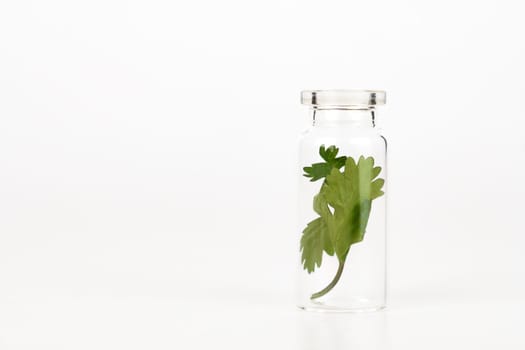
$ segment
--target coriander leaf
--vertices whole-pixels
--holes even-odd
[[[333,168],[339,169],[343,167],[346,160],[345,156],[340,157],[336,157],[339,151],[339,149],[333,145],[326,148],[323,144],[320,148],[319,153],[325,162],[315,163],[308,167],[304,167],[303,170],[305,172],[304,176],[310,178],[312,182],[326,177],[330,173]]]
[[[303,235],[301,239],[302,261],[304,267],[309,274],[314,271],[316,267],[321,267],[323,251],[327,246],[332,253],[333,256],[333,246],[328,235],[326,222],[320,217],[307,224],[307,226],[303,231]]]
[[[363,240],[370,213],[372,200],[382,195],[381,189],[385,180],[379,179],[372,181],[380,173],[381,167],[374,168],[374,161],[372,157],[364,158],[362,155],[356,165],[354,158],[348,157],[345,164],[345,170],[342,172],[334,168],[326,178],[326,185],[324,189],[324,196],[328,204],[334,208],[334,222],[336,232],[334,241],[335,251],[339,259],[344,261],[352,244]]]
[[[383,195],[385,193],[380,189],[383,187],[385,180],[380,178],[372,182],[371,187],[371,200],[375,199]]]
[[[301,240],[302,262],[305,270],[310,273],[322,265],[323,252],[330,256],[337,255],[339,266],[336,274],[332,281],[322,290],[311,295],[311,299],[315,299],[324,295],[334,288],[342,274],[347,256],[351,245],[363,241],[370,214],[373,200],[383,195],[384,180],[378,177],[382,170],[379,166],[374,167],[374,158],[361,156],[356,164],[354,158],[342,156],[337,158],[339,149],[333,145],[327,148],[320,146],[319,154],[325,162],[312,164],[312,166],[303,168],[305,172],[304,176],[309,177],[314,181],[325,178],[319,192],[314,198],[313,209],[319,216],[306,225]]]
[[[319,214],[321,219],[323,220],[325,232],[322,232],[324,245],[323,246],[324,250],[328,255],[332,256],[334,253],[334,248],[333,243],[335,240],[335,233],[334,218],[332,213],[324,196],[323,190],[321,189],[320,193],[314,197],[314,211]]]
[[[303,176],[311,178],[310,182],[311,181],[313,182],[326,177],[334,167],[333,166],[332,164],[328,163],[315,163],[308,167],[304,167],[303,170],[305,173]]]
[[[320,148],[319,153],[324,160],[328,162],[335,159],[338,153],[339,149],[335,146],[334,145],[330,146],[327,148],[326,149],[324,145],[321,145]]]
[[[322,255],[323,251],[332,256],[334,252],[333,240],[335,236],[333,220],[333,216],[323,195],[322,192],[314,197],[314,211],[321,216],[307,224],[307,226],[303,231],[303,235],[301,239],[302,261],[304,268],[310,273],[314,271],[316,266],[320,267],[322,260]]]

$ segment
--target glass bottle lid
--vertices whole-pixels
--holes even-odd
[[[384,105],[386,102],[386,92],[381,90],[306,90],[301,92],[301,104],[316,107],[326,108],[330,107],[333,108],[364,107],[369,107],[377,105]]]

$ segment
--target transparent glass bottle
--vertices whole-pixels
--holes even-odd
[[[375,126],[375,107],[386,103],[385,91],[351,90],[320,90],[301,92],[301,104],[309,106],[313,124],[303,135],[300,141],[299,231],[298,244],[300,248],[298,270],[298,306],[308,310],[358,311],[383,309],[386,305],[386,141]]]

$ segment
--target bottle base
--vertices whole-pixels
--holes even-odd
[[[376,300],[375,302],[367,299],[357,299],[351,302],[343,303],[335,303],[337,302],[328,303],[320,301],[315,301],[311,300],[297,305],[300,309],[307,311],[316,312],[339,313],[350,313],[373,312],[379,311],[385,309],[386,306],[385,303],[378,303]]]

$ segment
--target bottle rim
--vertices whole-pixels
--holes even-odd
[[[363,107],[367,108],[379,105],[384,105],[386,102],[386,92],[382,90],[365,90],[343,89],[335,89],[331,90],[305,90],[301,92],[301,104],[314,107],[312,108],[350,108]]]

